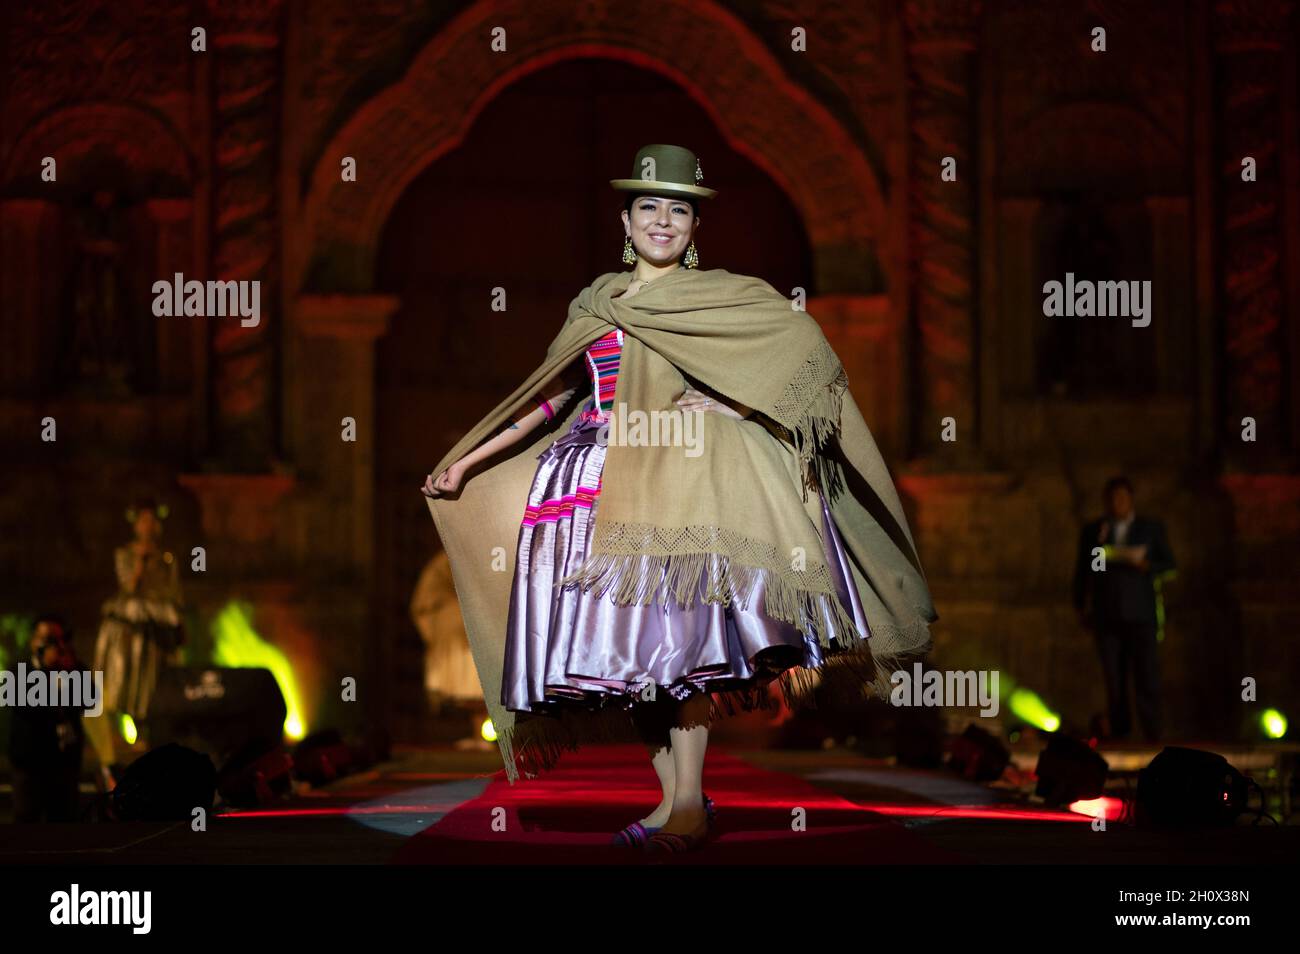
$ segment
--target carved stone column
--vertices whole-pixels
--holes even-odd
[[[212,270],[207,279],[259,282],[260,321],[246,328],[238,317],[207,317],[208,433],[201,473],[180,475],[178,479],[198,500],[213,578],[271,580],[282,568],[287,547],[285,510],[297,479],[278,459],[276,341],[279,336],[279,274],[276,205],[282,0],[207,0],[207,22],[212,90]]]
[[[384,689],[362,693],[366,716],[392,727],[400,706],[393,694],[403,681],[394,675],[401,666],[397,632],[389,625],[374,627],[371,612],[384,613],[393,600],[408,601],[410,593],[397,593],[393,574],[376,574],[376,558],[376,479],[375,348],[400,304],[398,297],[366,294],[302,294],[292,301],[291,327],[286,354],[286,445],[303,480],[292,514],[295,559],[329,575],[331,592],[348,597],[363,627],[352,636],[356,646],[338,650],[340,672],[359,674],[366,685]],[[340,433],[344,417],[352,420],[353,437],[346,441]]]
[[[401,301],[390,295],[300,295],[295,301],[285,397],[292,422],[287,438],[296,466],[310,479],[312,500],[303,500],[302,538],[310,542],[314,558],[351,568],[361,577],[371,572],[374,541],[375,341],[384,335]],[[339,436],[343,417],[355,421],[355,440],[346,442]]]
[[[1222,444],[1231,468],[1256,471],[1276,469],[1291,448],[1285,390],[1287,341],[1283,321],[1286,300],[1283,156],[1283,84],[1288,72],[1285,60],[1294,4],[1285,0],[1229,0],[1213,4],[1212,32],[1214,36],[1219,187],[1219,300],[1224,330],[1225,393],[1223,397]],[[1241,442],[1242,418],[1251,416],[1257,423],[1256,444]],[[1248,156],[1257,162],[1257,181],[1242,181],[1242,160]]]
[[[213,156],[213,269],[218,280],[260,280],[262,315],[257,327],[244,327],[239,320],[211,319],[212,442],[211,455],[218,468],[233,472],[263,472],[277,452],[276,323],[280,321],[276,216],[278,117],[282,0],[208,1],[214,91]]]
[[[1216,297],[1223,330],[1223,388],[1218,434],[1226,468],[1219,481],[1232,506],[1229,591],[1233,598],[1241,672],[1256,677],[1261,704],[1287,698],[1300,672],[1300,661],[1292,649],[1297,608],[1293,569],[1300,554],[1300,478],[1295,473],[1295,413],[1287,405],[1289,388],[1294,386],[1294,313],[1288,334],[1287,310],[1298,306],[1293,265],[1295,261],[1296,170],[1295,3],[1290,0],[1220,0],[1212,5],[1216,150]],[[1242,160],[1249,155],[1257,162],[1257,181],[1242,181]],[[1256,443],[1241,441],[1243,417],[1257,421]]]
[[[976,460],[978,443],[975,349],[976,278],[975,213],[979,182],[976,172],[976,46],[981,0],[905,0],[903,7],[909,123],[909,271],[916,328],[913,436],[920,454],[942,456],[945,462],[970,464]],[[939,422],[947,416],[957,419],[957,445],[942,443]],[[940,180],[943,158],[956,160],[956,181]]]
[[[27,394],[41,390],[40,373],[49,365],[57,335],[51,333],[60,318],[59,302],[54,294],[47,266],[55,249],[58,211],[55,203],[41,199],[10,198],[0,202],[0,292],[4,299],[5,320],[0,343],[0,369],[4,394]],[[42,331],[46,331],[46,340],[42,342]]]

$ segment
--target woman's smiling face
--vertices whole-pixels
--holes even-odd
[[[622,212],[623,221],[638,256],[656,265],[666,265],[681,258],[691,241],[698,222],[691,204],[684,200],[647,196],[636,196],[629,211]]]

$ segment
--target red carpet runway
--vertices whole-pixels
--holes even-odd
[[[394,863],[515,864],[645,863],[650,860],[641,850],[608,845],[612,833],[649,812],[659,801],[659,788],[644,748],[607,745],[566,754],[557,767],[535,779],[509,784],[503,774],[493,779],[480,796],[457,807],[432,826],[408,840],[393,858]],[[947,863],[966,859],[930,844],[891,819],[861,807],[790,774],[764,770],[710,748],[705,768],[706,790],[718,808],[715,839],[702,850],[671,858],[670,863],[743,864],[829,863],[860,864]]]

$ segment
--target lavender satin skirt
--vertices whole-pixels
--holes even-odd
[[[554,589],[554,582],[576,569],[586,558],[594,525],[606,447],[596,440],[603,419],[588,410],[540,456],[519,536],[509,614],[502,683],[502,704],[514,711],[547,712],[562,703],[585,702],[598,706],[614,700],[628,706],[648,683],[680,700],[694,693],[738,689],[755,679],[766,682],[792,666],[820,666],[824,652],[816,636],[762,613],[763,584],[756,584],[746,605],[706,603],[700,598],[689,608],[672,601],[632,606],[616,606],[610,593],[600,598],[573,585]],[[824,498],[822,502],[824,551],[842,604],[855,621],[861,639],[870,637],[865,615],[852,581],[848,558]],[[817,623],[829,628],[829,619]]]

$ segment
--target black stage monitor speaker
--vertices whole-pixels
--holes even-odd
[[[1098,798],[1104,793],[1109,766],[1105,759],[1085,742],[1070,736],[1053,734],[1038,759],[1036,770],[1037,779],[1036,794],[1052,805],[1066,804],[1078,800]]]
[[[1138,776],[1136,821],[1143,826],[1169,828],[1190,828],[1230,825],[1246,808],[1251,782],[1228,763],[1224,757],[1215,753],[1180,747],[1169,746],[1163,749]]]
[[[202,753],[174,744],[169,744],[148,752],[129,765],[110,796],[113,818],[124,821],[189,821],[196,807],[211,812],[216,788],[216,770],[210,758]]]
[[[266,752],[282,744],[286,705],[275,678],[269,670],[257,668],[176,668],[163,671],[145,720],[150,746],[157,746],[169,742],[181,743],[211,754],[219,766],[237,753]]]
[[[1000,778],[1010,761],[1010,751],[991,733],[971,723],[961,736],[953,740],[949,766],[971,781],[994,781]]]

